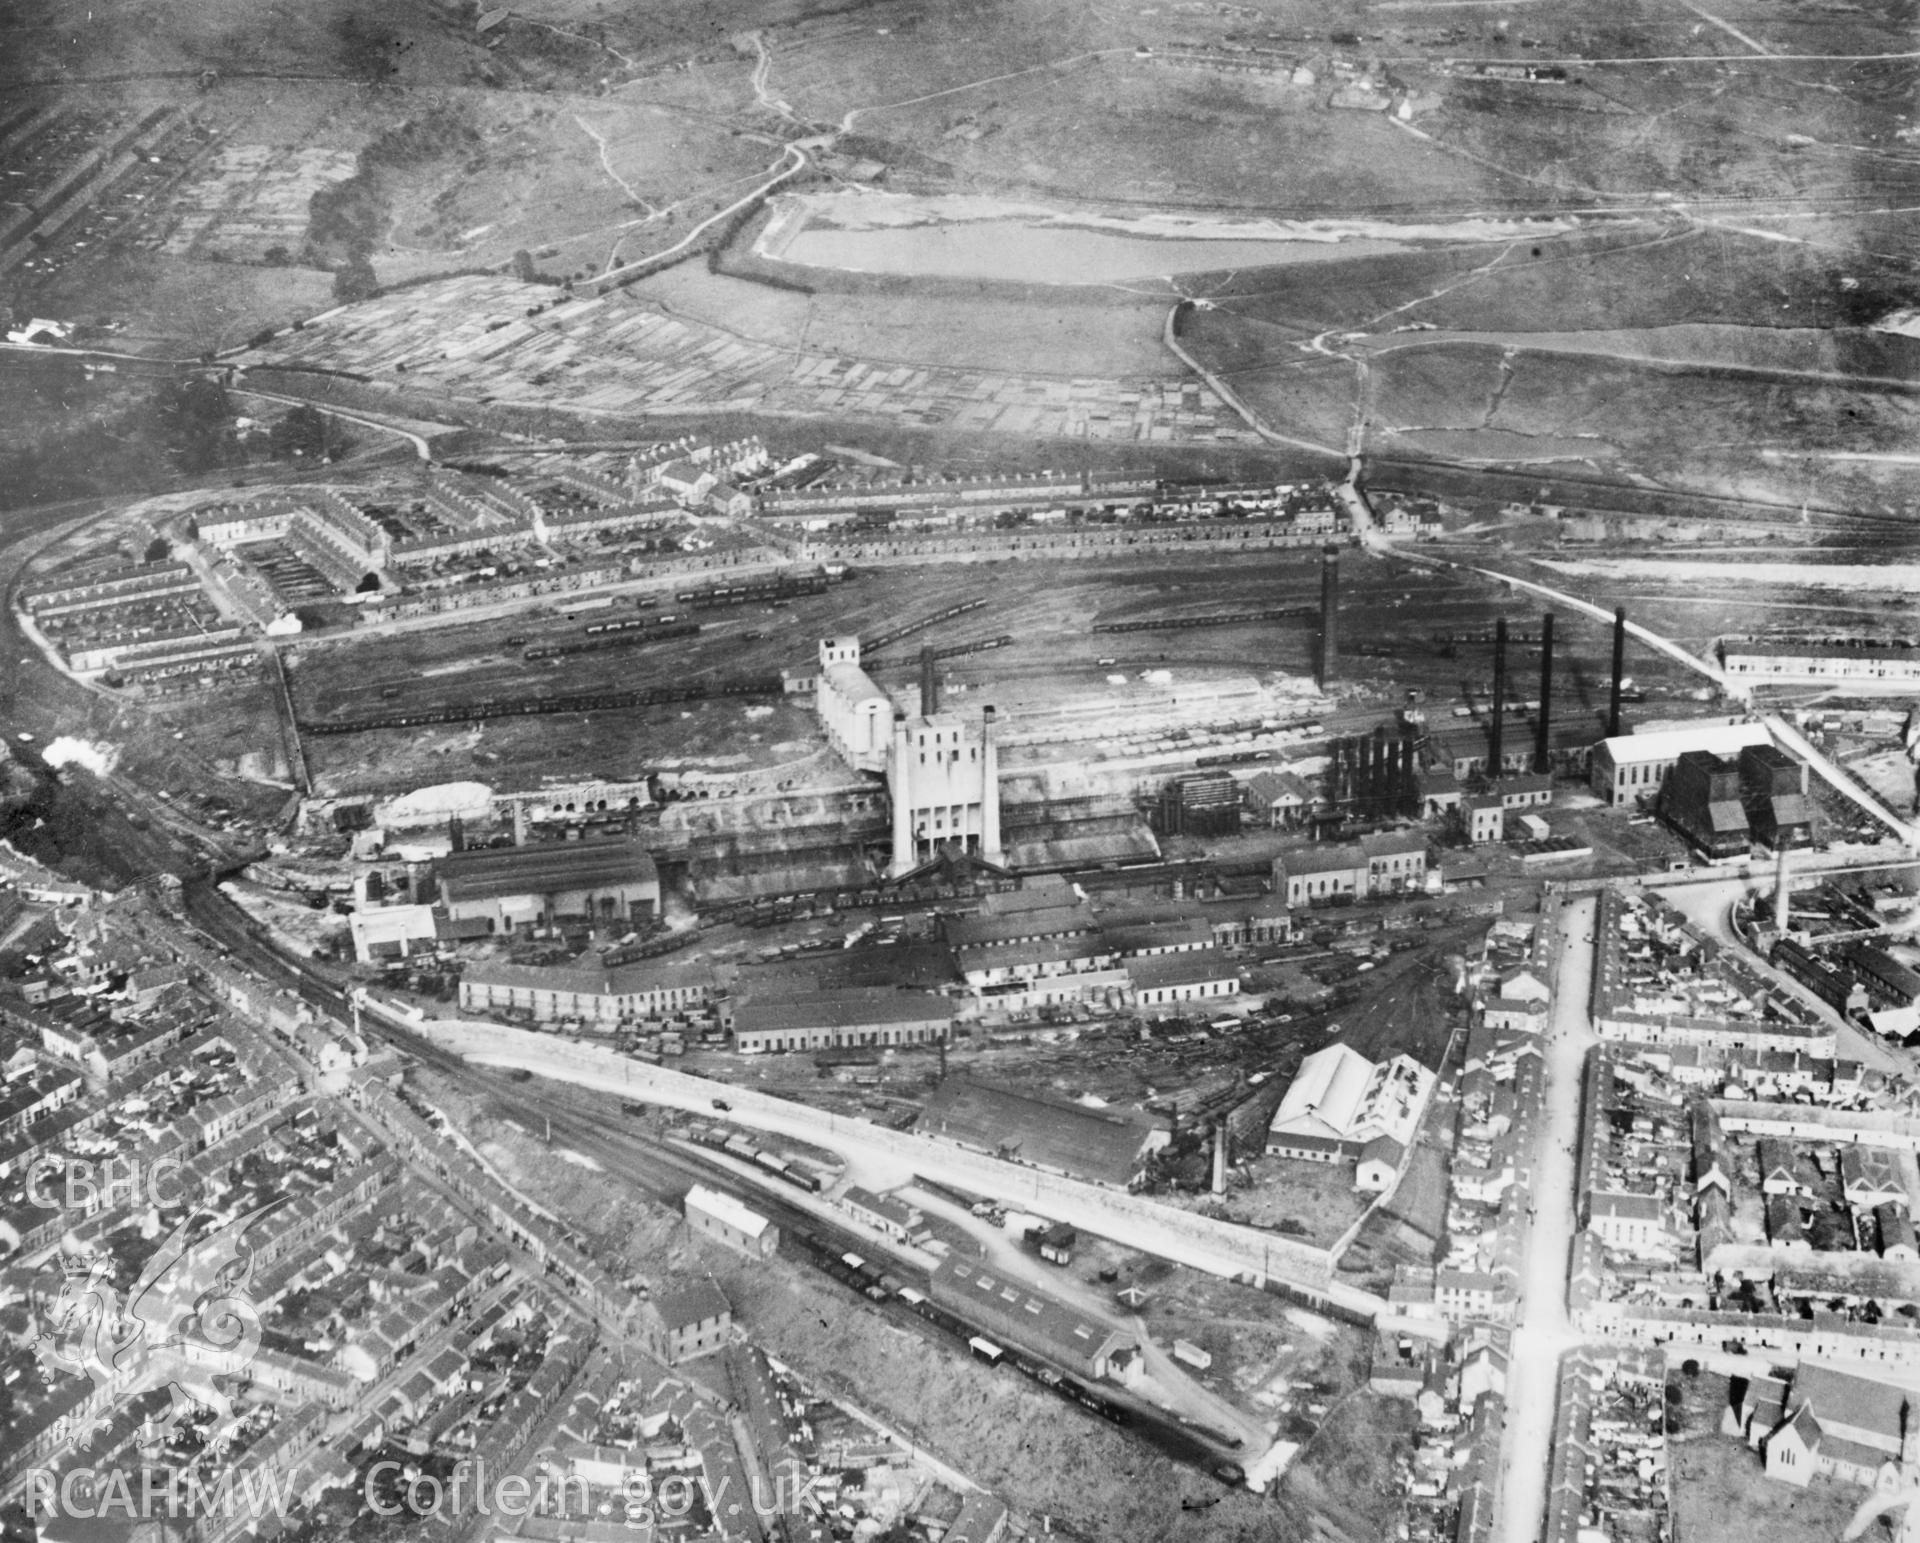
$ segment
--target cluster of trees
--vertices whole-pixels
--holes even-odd
[[[76,368],[73,380],[60,379],[45,402],[56,411],[31,416],[32,432],[20,434],[11,446],[0,446],[0,509],[149,488],[178,476],[196,477],[267,459],[312,462],[340,456],[351,445],[338,420],[309,405],[296,406],[264,430],[238,428],[240,411],[216,376],[191,374],[151,384],[108,375],[88,384]],[[164,560],[165,543],[150,545],[146,561]]]
[[[470,120],[456,110],[437,109],[387,129],[360,151],[352,178],[317,190],[310,199],[306,261],[334,272],[334,298],[344,304],[372,297],[380,288],[370,259],[375,245],[391,218],[391,179],[394,174],[451,157],[470,154],[483,142]]]

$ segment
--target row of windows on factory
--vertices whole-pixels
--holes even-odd
[[[950,763],[957,763],[960,759],[960,749],[956,747],[950,751]],[[977,761],[978,757],[977,747],[968,747],[968,761]],[[919,761],[922,766],[928,764],[928,753],[922,748],[919,757]],[[937,749],[933,752],[935,759],[935,764],[939,764],[942,755],[947,753]],[[921,744],[925,744],[924,734],[921,738]]]
[[[848,1048],[916,1044],[944,1038],[946,1033],[944,1025],[927,1027],[868,1030],[826,1029],[782,1035],[764,1034],[740,1037],[737,1049],[757,1049],[768,1052],[795,1051],[825,1047]]]
[[[925,817],[924,822],[937,830],[950,826],[954,829],[977,826],[979,822],[981,806],[977,804],[948,806],[930,806],[919,812]]]

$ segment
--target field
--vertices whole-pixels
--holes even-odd
[[[775,346],[840,354],[882,362],[1021,372],[1041,376],[1174,376],[1180,369],[1160,342],[1168,302],[1152,298],[1070,289],[1048,297],[1044,311],[1023,294],[998,285],[939,285],[863,282],[855,275],[808,275],[811,293],[708,272],[702,264],[684,264],[632,285],[629,292],[690,320],[722,327]]]
[[[474,405],[507,402],[624,419],[745,411],[953,433],[1252,447],[1253,435],[1158,347],[1161,298],[1176,287],[1220,308],[1188,319],[1192,343],[1280,434],[1338,450],[1357,415],[1374,451],[1469,464],[1587,463],[1615,477],[1799,499],[1823,483],[1877,505],[1912,501],[1911,469],[1878,457],[1910,439],[1913,348],[1863,333],[1910,293],[1914,165],[1900,141],[1910,66],[1755,60],[1741,35],[1812,54],[1897,50],[1903,18],[1889,7],[1814,14],[1762,0],[1725,29],[1589,6],[1524,20],[1383,13],[1362,38],[1339,6],[1298,0],[1253,11],[986,4],[959,14],[916,0],[811,15],[772,0],[727,5],[701,23],[582,2],[550,4],[479,32],[473,15],[409,1],[375,12],[334,0],[271,29],[224,0],[157,34],[122,18],[67,41],[53,3],[28,8],[9,68],[16,83],[59,69],[100,86],[67,94],[104,112],[132,77],[131,102],[191,120],[146,204],[125,203],[87,248],[50,247],[26,291],[40,311],[69,314],[112,292],[131,346],[192,353],[393,284],[511,270],[534,284],[482,287],[463,279],[353,309],[272,356],[386,376]],[[1465,211],[1525,214],[1535,222],[1504,242],[1425,241],[1414,250],[1100,287],[878,278],[758,262],[746,253],[758,224],[702,236],[692,261],[528,330],[515,324],[569,281],[669,248],[771,174],[800,139],[817,153],[796,190],[844,184],[1046,200],[1065,207],[1338,216],[1375,237]],[[1475,58],[1565,66],[1563,83],[1483,79]],[[503,323],[513,330],[464,368],[423,345],[469,347]],[[729,246],[715,274],[697,256],[724,235]],[[1386,338],[1415,325],[1467,337]]]

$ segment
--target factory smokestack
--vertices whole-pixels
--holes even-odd
[[[1316,662],[1316,682],[1323,690],[1332,682],[1338,666],[1338,625],[1339,601],[1338,548],[1330,545],[1323,549],[1321,580],[1321,606],[1319,656]]]
[[[1776,861],[1776,877],[1774,925],[1776,933],[1783,936],[1787,933],[1790,919],[1789,903],[1790,885],[1790,859],[1788,849],[1784,846],[1777,848]]]
[[[920,661],[920,682],[921,716],[931,716],[939,711],[937,671],[933,647],[929,644],[922,647]]]
[[[1623,606],[1616,608],[1614,623],[1611,688],[1608,724],[1608,737],[1616,737],[1622,733],[1621,709],[1626,637],[1626,614]]]
[[[1212,1161],[1211,1188],[1214,1195],[1224,1195],[1226,1187],[1227,1151],[1226,1121],[1222,1119],[1215,1122]]]
[[[1553,639],[1554,618],[1551,612],[1543,614],[1541,632],[1541,657],[1538,714],[1536,724],[1536,738],[1533,771],[1545,775],[1550,769],[1550,726],[1552,701]]]
[[[1496,621],[1493,673],[1493,702],[1489,742],[1488,777],[1496,779],[1503,775],[1504,765],[1503,737],[1505,704],[1507,695],[1506,662],[1508,631],[1506,619],[1502,617]]]

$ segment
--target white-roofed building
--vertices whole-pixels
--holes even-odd
[[[688,1226],[701,1236],[720,1243],[751,1258],[764,1259],[775,1253],[778,1245],[778,1229],[769,1219],[753,1211],[733,1195],[696,1183],[690,1189],[683,1203]]]
[[[1714,755],[1736,759],[1745,747],[1772,743],[1764,724],[1702,721],[1699,725],[1603,739],[1593,750],[1589,782],[1595,794],[1611,805],[1627,805],[1658,793],[1669,772],[1682,755],[1690,751],[1705,751]]]
[[[861,667],[861,643],[856,635],[822,639],[819,645],[819,668],[816,680],[816,708],[828,740],[836,752],[856,771],[885,772],[892,742],[893,710],[891,699]]]
[[[1436,1082],[1435,1073],[1404,1054],[1382,1063],[1375,1063],[1344,1045],[1330,1045],[1305,1059],[1272,1120],[1266,1145],[1267,1153],[1316,1161],[1365,1163],[1365,1188],[1385,1188],[1384,1171],[1394,1168],[1412,1141]]]

